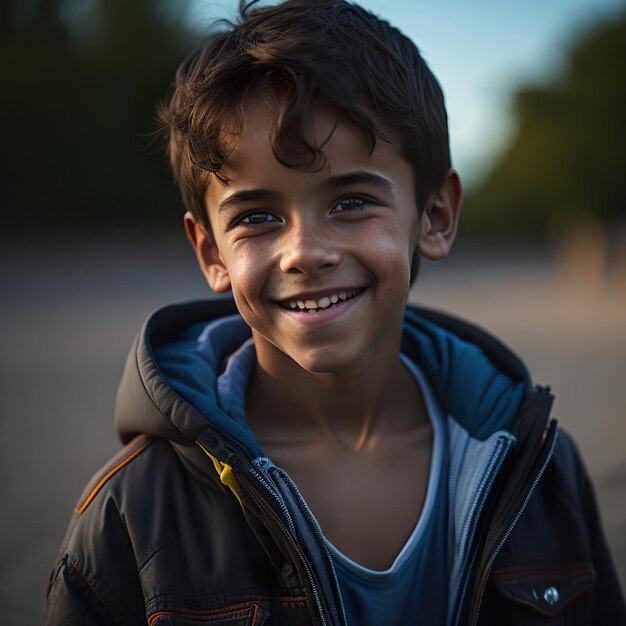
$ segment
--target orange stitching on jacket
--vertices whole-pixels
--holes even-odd
[[[287,596],[281,596],[277,597],[278,601],[284,604],[294,604],[298,605],[305,604],[309,596],[304,595],[302,596],[293,596],[295,597]]]
[[[75,512],[80,515],[87,507],[102,488],[111,477],[120,470],[145,449],[146,449],[151,442],[147,440],[136,450],[129,456],[109,471],[99,482],[91,492],[80,507],[74,509]],[[146,435],[140,435],[129,443],[128,447],[131,447],[140,438]]]
[[[199,609],[185,608],[178,611],[167,610],[161,611],[153,615],[167,613],[180,613],[200,615],[205,615],[222,614],[222,612],[231,612],[246,609],[256,604],[256,598],[248,601],[244,601],[224,607],[209,609]]]
[[[236,614],[244,612],[246,608],[254,607],[255,612],[252,619],[258,618],[258,612],[261,608],[260,605],[254,602],[244,602],[226,607],[222,610],[218,609],[199,610],[189,609],[182,609],[178,611],[159,611],[150,616],[149,621],[149,626],[153,626],[163,617],[180,615],[187,616],[191,618],[204,616],[211,617],[231,617]],[[301,604],[306,602],[308,596],[304,595],[302,596],[281,596],[276,599],[285,604]],[[256,599],[261,602],[265,601],[270,602],[273,598],[270,596],[260,596]]]
[[[588,562],[567,564],[542,566],[532,565],[521,565],[494,570],[494,580],[500,580],[504,581],[513,578],[531,578],[545,576],[555,576],[564,575],[568,576],[585,575],[592,573],[593,569],[592,565]]]
[[[210,610],[201,610],[185,609],[177,611],[160,611],[152,615],[149,620],[149,626],[153,626],[159,620],[163,617],[180,615],[192,618],[205,616],[214,618],[232,617],[238,614],[245,615],[246,609],[254,608],[253,621],[253,625],[259,608],[259,604],[246,602],[227,607],[223,610],[216,609]]]

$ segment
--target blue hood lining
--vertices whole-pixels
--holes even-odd
[[[479,346],[464,340],[411,311],[406,312],[402,344],[402,351],[418,364],[429,380],[446,413],[452,416],[472,437],[483,440],[496,431],[508,428],[518,412],[524,397],[527,381],[523,379],[514,379],[497,368],[488,358]]]
[[[227,412],[233,405],[222,406],[219,400],[220,394],[220,385],[224,389],[225,384],[233,374],[238,378],[245,376],[247,381],[255,362],[248,362],[249,371],[234,373],[229,366],[229,360],[251,340],[251,332],[238,313],[211,321],[198,323],[188,327],[178,340],[158,347],[154,351],[154,357],[160,371],[172,389],[192,406],[218,430],[225,433],[240,443],[255,457],[262,454],[261,448],[255,436],[245,422],[245,416]],[[176,416],[168,416],[174,421]]]

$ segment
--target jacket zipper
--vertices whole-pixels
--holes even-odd
[[[470,623],[473,626],[477,624],[486,587],[493,565],[500,551],[514,529],[527,506],[546,468],[553,456],[559,432],[555,430],[548,452],[531,485],[521,505],[513,519],[493,551],[490,557],[482,577],[476,608]]]
[[[338,605],[334,602],[334,612],[340,615],[342,624],[347,625],[347,619],[343,603],[336,573],[332,559],[326,545],[326,540],[322,534],[318,524],[293,480],[284,470],[277,468],[279,474],[290,489],[296,499],[299,506],[310,529],[312,529],[323,556],[326,560],[332,575],[331,582],[333,585],[338,601]]]
[[[484,507],[500,469],[512,444],[512,439],[502,436],[498,439],[484,475],[480,492],[477,498],[472,520],[464,534],[464,544],[461,567],[459,577],[459,585],[463,586],[457,595],[458,599],[453,621],[454,624],[458,624],[467,592],[467,588],[476,555],[472,548],[476,533]]]
[[[251,461],[252,465],[257,468],[257,472],[253,467],[249,467],[247,473],[268,492],[281,511],[285,524],[281,528],[301,560],[305,570],[320,618],[321,626],[328,626],[319,592],[305,554],[297,538],[295,525],[288,508],[282,497],[272,485],[273,481],[266,468],[271,461],[263,456]],[[215,438],[225,440],[226,445],[224,449],[227,453],[228,463],[241,472],[243,463],[242,459],[246,457],[237,443],[210,428],[210,431]],[[341,605],[344,624],[346,624],[345,613]],[[303,504],[303,498],[298,494]]]
[[[322,626],[327,626],[327,622],[325,617],[323,608],[318,590],[306,557],[297,537],[294,523],[290,513],[282,497],[274,488],[271,484],[272,479],[265,468],[268,460],[263,458],[253,460],[253,465],[259,470],[258,472],[251,468],[249,472],[254,479],[261,484],[277,503],[287,523],[287,528],[283,527],[285,534],[296,551],[304,567],[319,615]]]

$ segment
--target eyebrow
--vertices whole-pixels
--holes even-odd
[[[353,185],[365,185],[370,188],[374,188],[384,193],[392,193],[393,183],[383,176],[362,170],[331,177],[317,184],[312,190],[314,194],[324,193]],[[276,202],[284,199],[284,194],[268,189],[245,189],[233,193],[223,200],[218,206],[218,213],[234,205],[250,202]]]
[[[353,185],[364,185],[370,188],[374,188],[382,192],[391,192],[393,188],[393,183],[388,179],[380,175],[370,172],[362,170],[331,177],[315,186],[314,193],[321,193]]]
[[[266,189],[250,189],[248,190],[242,190],[235,192],[220,202],[218,206],[218,214],[231,206],[248,202],[264,202],[279,201],[285,198],[282,193]]]

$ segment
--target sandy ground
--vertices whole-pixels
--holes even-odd
[[[127,234],[74,244],[68,239],[4,241],[0,255],[0,326],[3,335],[0,356],[0,462],[3,511],[0,520],[0,605],[3,623],[19,626],[41,623],[47,577],[74,504],[91,473],[117,450],[111,419],[115,391],[129,344],[147,314],[164,303],[207,296],[207,291],[182,238],[137,238]],[[497,252],[486,249],[458,251],[442,264],[425,266],[411,300],[451,310],[492,330],[514,347],[528,363],[536,381],[551,384],[557,398],[553,413],[577,440],[596,485],[606,530],[622,579],[626,578],[626,280],[578,280],[575,273],[560,270],[551,257],[522,250]]]

